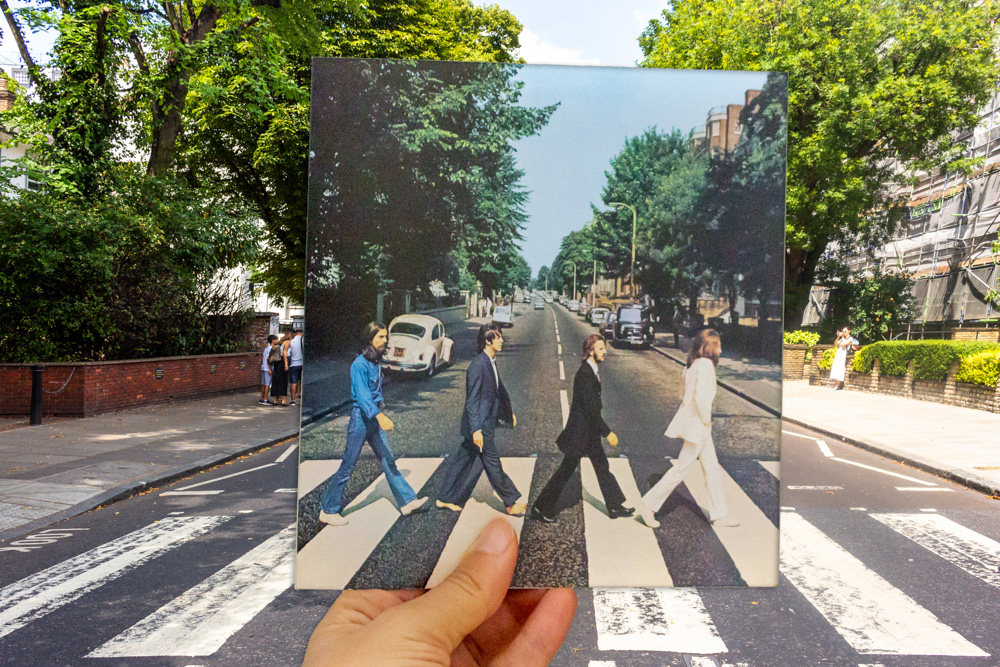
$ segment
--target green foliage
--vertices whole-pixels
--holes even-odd
[[[872,275],[848,282],[842,286],[842,298],[847,302],[849,317],[852,324],[852,332],[858,337],[865,340],[887,340],[906,328],[916,315],[915,298],[912,291],[914,280],[910,274],[888,272],[877,266]]]
[[[920,170],[941,164],[958,171],[969,167],[959,135],[979,124],[978,110],[991,99],[1000,71],[995,51],[993,21],[998,9],[994,1],[948,0],[919,4],[904,0],[678,0],[639,37],[647,67],[745,70],[787,72],[789,84],[786,291],[786,322],[800,321],[818,261],[831,240],[866,245],[881,242],[894,231],[904,211],[891,196],[898,161]]]
[[[820,369],[829,370],[832,368],[833,361],[836,351],[835,349],[831,348],[825,350],[817,365]]]
[[[940,381],[946,380],[949,368],[955,362],[960,362],[967,357],[986,351],[1000,350],[1000,346],[992,343],[961,341],[881,341],[861,348],[854,358],[853,370],[869,374],[873,368],[875,359],[879,360],[880,374],[899,376],[906,375],[911,361],[913,365],[913,378]]]
[[[799,330],[795,331],[787,331],[783,332],[783,344],[803,344],[812,347],[819,343],[820,335],[817,333]]]
[[[961,359],[956,381],[990,387],[996,387],[1000,377],[1000,349],[984,351],[968,355]]]

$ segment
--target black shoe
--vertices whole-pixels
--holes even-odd
[[[618,507],[616,508],[608,508],[608,513],[609,517],[613,519],[627,517],[634,515],[634,508]]]
[[[557,520],[542,513],[536,506],[532,506],[530,514],[530,518],[532,519],[541,521],[545,523],[553,523]]]

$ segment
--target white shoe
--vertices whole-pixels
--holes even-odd
[[[420,508],[428,501],[428,497],[419,497],[421,498],[416,498],[400,508],[400,511],[403,516],[407,516],[416,511]]]
[[[711,522],[713,526],[731,527],[735,527],[740,525],[740,521],[730,516],[727,516],[714,520]]]
[[[652,513],[647,510],[639,512],[639,517],[642,523],[651,528],[656,528],[660,526],[660,522],[655,519]]]
[[[319,517],[319,521],[322,523],[333,526],[340,526],[347,525],[349,522],[345,517],[338,513],[327,513],[321,510]]]

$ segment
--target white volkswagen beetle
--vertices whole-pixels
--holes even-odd
[[[439,367],[451,364],[453,340],[446,336],[444,326],[441,321],[431,316],[418,314],[406,314],[394,318],[389,325],[387,348],[382,362],[387,369],[408,372],[424,372],[428,378],[433,376]]]

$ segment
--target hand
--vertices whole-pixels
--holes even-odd
[[[512,413],[512,428],[516,427],[517,423],[516,415],[513,415]]]
[[[483,449],[484,443],[483,435],[481,430],[477,430],[479,431],[474,432],[472,436],[474,444],[481,450]]]
[[[431,591],[345,590],[316,628],[308,644],[303,667],[321,667],[393,665],[476,665],[497,664],[525,666],[548,665],[564,640],[576,611],[576,594],[570,589],[508,591],[517,556],[517,542],[513,531],[504,519],[496,519],[485,528],[452,574]]]
[[[378,423],[382,430],[387,432],[393,430],[394,426],[392,421],[383,413],[379,412],[376,416]]]
[[[614,432],[608,433],[607,439],[610,446],[615,447],[618,445],[619,441],[617,436]]]

